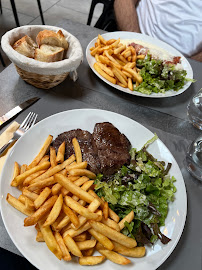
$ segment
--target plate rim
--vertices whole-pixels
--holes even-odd
[[[182,216],[182,221],[183,221],[177,236],[174,240],[172,238],[173,244],[167,253],[162,258],[155,267],[154,269],[152,265],[151,266],[150,270],[154,270],[156,269],[163,264],[172,253],[176,247],[183,233],[184,228],[185,228],[187,213],[187,204],[188,206],[187,196],[186,185],[180,168],[175,158],[166,145],[158,138],[158,139],[169,152],[171,155],[176,164],[179,169],[184,185],[183,184],[184,194],[186,201],[184,212]],[[49,116],[45,118],[38,122],[35,126],[42,122],[47,121],[47,119],[54,118],[55,116],[56,115],[65,114],[69,112],[80,111],[95,111],[104,112],[117,115],[117,116],[121,116],[132,121],[141,126],[148,131],[154,135],[154,134],[150,129],[146,127],[142,124],[131,118],[121,114],[114,112],[106,110],[98,109],[85,108],[83,109],[73,109],[65,111],[60,112]],[[29,257],[24,255],[24,252],[18,244],[18,242],[14,240],[10,231],[7,227],[5,218],[3,212],[4,211],[1,206],[1,201],[6,198],[5,197],[1,197],[0,202],[0,211],[5,228],[9,236],[16,247],[28,261],[36,267],[38,268],[38,264],[33,259]],[[5,166],[7,161],[15,150],[16,145],[20,143],[20,138],[16,143],[13,148],[10,152],[6,159],[3,167],[2,172],[0,175],[0,191],[1,189],[2,184],[3,186],[2,180],[4,172],[5,169],[6,171],[6,166]],[[29,133],[31,132],[31,129],[26,132]]]
[[[93,44],[90,44],[95,42],[97,38],[97,36],[91,40],[88,44],[86,48],[86,57],[88,64],[91,69],[101,80],[109,85],[114,88],[125,93],[127,93],[131,95],[142,97],[155,98],[167,98],[180,95],[181,94],[188,90],[189,88],[192,83],[191,81],[187,81],[187,85],[185,89],[176,91],[172,90],[167,91],[168,95],[165,95],[161,93],[151,93],[151,95],[144,94],[140,92],[136,91],[131,91],[127,88],[124,88],[116,84],[113,84],[101,76],[91,65],[88,58],[92,57],[89,52],[89,50],[92,45]],[[133,32],[123,31],[117,31],[113,32],[110,32],[102,34],[102,36],[107,36],[117,34],[117,35],[121,35],[126,33],[130,35],[132,35],[143,36],[150,39],[154,41],[157,41],[176,51],[176,55],[177,54],[183,58],[191,73],[191,75],[189,79],[193,79],[193,70],[189,62],[185,57],[185,56],[172,46],[169,44],[165,42],[151,36],[145,34]],[[161,48],[165,50],[167,49]]]

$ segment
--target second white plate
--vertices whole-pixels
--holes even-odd
[[[137,33],[120,31],[121,32],[110,32],[102,35],[106,40],[113,39],[117,39],[119,38],[123,40],[126,39],[134,39],[138,41],[139,40],[156,46],[166,51],[170,54],[174,56],[180,56],[181,58],[181,63],[184,70],[186,70],[187,74],[186,78],[193,79],[193,71],[189,63],[185,57],[177,50],[171,46],[164,42],[155,38],[145,35]],[[86,49],[86,57],[89,65],[93,72],[101,79],[108,84],[115,88],[119,90],[127,93],[133,95],[152,98],[162,98],[174,96],[178,95],[182,93],[186,90],[187,90],[191,83],[190,81],[187,81],[183,87],[180,90],[176,91],[172,90],[166,91],[166,93],[165,94],[161,93],[153,93],[150,95],[144,94],[136,91],[132,91],[127,88],[124,88],[118,85],[113,84],[101,76],[93,67],[93,66],[96,61],[94,57],[90,55],[90,48],[93,47],[97,39],[97,37],[95,37],[88,45]]]

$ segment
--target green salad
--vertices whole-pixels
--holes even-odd
[[[130,152],[131,158],[130,165],[122,167],[118,172],[111,176],[106,177],[101,174],[98,174],[95,182],[95,191],[99,197],[103,197],[109,203],[109,207],[117,213],[121,219],[133,210],[135,215],[134,219],[130,224],[125,221],[125,227],[122,231],[124,234],[135,238],[139,245],[143,245],[149,243],[153,244],[158,238],[165,244],[171,240],[160,232],[160,227],[165,225],[165,220],[167,216],[169,202],[173,202],[176,189],[173,183],[177,180],[168,174],[171,166],[170,162],[166,167],[164,161],[159,161],[152,156],[147,150],[148,145],[158,138],[156,134],[155,137],[149,141],[138,151],[133,147]]]
[[[150,95],[152,93],[164,93],[167,91],[173,89],[171,90],[177,91],[183,87],[186,81],[190,80],[186,78],[187,73],[186,70],[180,69],[176,69],[175,65],[174,64],[164,63],[163,60],[156,59],[152,59],[151,55],[147,54],[145,58],[146,59],[141,59],[137,60],[137,68],[141,69],[140,74],[142,76],[143,80],[143,82],[138,86],[136,88],[134,84],[134,91],[136,91],[141,92],[141,93]]]

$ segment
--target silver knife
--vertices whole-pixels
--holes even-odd
[[[0,126],[10,119],[17,115],[20,112],[34,103],[41,98],[35,97],[33,98],[32,98],[26,101],[12,109],[4,115],[2,116],[0,116]]]

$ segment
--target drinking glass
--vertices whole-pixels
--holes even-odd
[[[189,121],[197,128],[201,130],[202,130],[202,87],[197,94],[192,98],[187,107],[187,113]]]
[[[187,168],[191,175],[201,181],[202,181],[202,135],[196,139],[196,140],[191,143],[188,149],[185,160]]]

